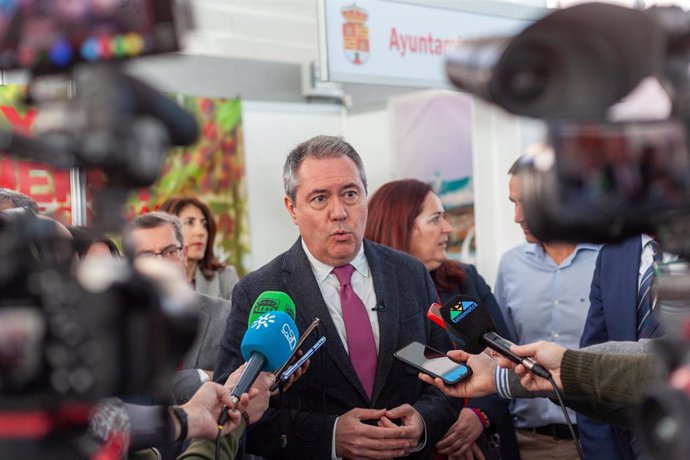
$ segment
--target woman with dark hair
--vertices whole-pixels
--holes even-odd
[[[76,253],[81,261],[89,257],[99,255],[109,255],[116,258],[121,256],[120,252],[116,244],[109,238],[100,234],[90,227],[80,226],[69,226],[67,227],[72,237],[73,245]]]
[[[193,285],[196,291],[214,297],[219,297],[230,300],[233,287],[238,282],[238,276],[234,267],[223,264],[214,256],[213,247],[217,228],[215,220],[208,206],[195,197],[184,196],[170,198],[163,203],[159,210],[178,216],[182,222],[184,242],[187,253],[187,263],[186,272],[188,281]]]
[[[505,321],[489,287],[473,266],[449,260],[445,249],[453,228],[446,218],[440,199],[428,184],[414,179],[404,179],[383,184],[371,197],[368,206],[368,216],[365,238],[408,253],[420,260],[430,272],[442,304],[448,302],[460,293],[476,298],[490,313],[500,335],[510,339]],[[436,445],[437,451],[451,459],[494,458],[520,458],[507,402],[494,395],[470,400],[462,410],[456,422]],[[498,437],[495,433],[500,433],[500,452],[496,447]]]

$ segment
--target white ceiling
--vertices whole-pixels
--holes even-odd
[[[194,28],[182,35],[183,54],[198,59],[212,58],[233,61],[227,63],[243,73],[262,72],[249,80],[261,80],[266,78],[266,73],[272,73],[271,68],[276,68],[275,85],[264,86],[262,90],[245,85],[235,86],[241,95],[263,93],[262,100],[285,100],[285,94],[274,95],[274,86],[282,86],[283,94],[287,86],[286,79],[299,82],[302,67],[318,60],[318,37],[317,0],[186,0],[193,19]],[[535,11],[543,12],[547,0],[498,1],[494,0],[390,0],[402,3],[412,3],[513,17],[537,17]],[[415,88],[367,85],[344,84],[344,91],[353,107],[364,108],[382,105],[389,97],[399,94],[419,90]],[[304,99],[303,91],[300,84],[292,87],[294,100]],[[293,66],[291,71],[285,65]]]
[[[191,0],[196,30],[188,33],[184,45],[186,54],[210,55],[288,63],[307,63],[316,60],[318,55],[317,9],[315,0]]]
[[[317,0],[189,0],[196,28],[188,33],[184,42],[185,53],[189,54],[218,56],[286,63],[309,63],[318,59],[318,35]],[[411,3],[514,17],[534,17],[535,11],[546,6],[547,0],[498,1],[492,0],[397,0],[398,3]]]

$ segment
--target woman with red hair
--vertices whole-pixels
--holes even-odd
[[[460,293],[476,298],[490,313],[500,335],[510,340],[510,335],[499,307],[489,287],[473,266],[449,260],[446,249],[453,228],[446,218],[441,201],[428,184],[414,179],[406,179],[389,182],[380,187],[371,197],[368,204],[368,216],[365,238],[408,253],[420,260],[430,272],[442,304],[449,301]],[[472,399],[461,412],[456,422],[436,445],[436,450],[451,459],[494,458],[519,458],[517,443],[507,401],[494,395],[482,398]],[[500,453],[496,446],[496,433],[500,433]]]
[[[188,281],[193,285],[196,291],[214,297],[219,297],[230,300],[233,287],[238,282],[238,276],[234,267],[223,264],[215,256],[213,250],[214,241],[217,229],[215,220],[208,206],[196,197],[183,196],[170,198],[163,203],[159,210],[178,216],[182,223],[184,242],[187,252],[187,263],[186,272]]]

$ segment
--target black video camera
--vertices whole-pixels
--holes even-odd
[[[85,429],[93,405],[103,397],[147,394],[161,399],[168,395],[172,375],[196,335],[197,299],[185,283],[171,282],[159,260],[105,260],[77,263],[71,243],[52,220],[13,210],[0,212],[0,425],[14,428],[0,434],[0,451],[15,458],[89,458],[97,448],[86,442]],[[0,70],[23,68],[31,71],[30,102],[40,108],[32,135],[0,130],[0,151],[17,157],[45,163],[58,168],[94,168],[105,174],[106,186],[95,196],[94,213],[98,231],[121,230],[124,202],[130,189],[149,185],[157,179],[170,146],[194,143],[198,130],[194,117],[146,84],[122,73],[117,62],[138,56],[177,50],[172,1],[148,0],[63,1],[59,0],[11,0],[0,2]]]
[[[548,142],[538,153],[525,158],[520,171],[523,208],[530,232],[543,241],[614,242],[643,233],[654,234],[666,251],[690,258],[690,73],[690,14],[677,7],[656,7],[643,11],[608,4],[590,3],[554,11],[511,38],[493,38],[464,42],[447,61],[447,72],[455,85],[515,114],[544,119],[548,125]],[[659,360],[664,366],[670,383],[653,387],[641,406],[639,436],[646,454],[651,458],[689,458],[690,442],[684,431],[690,423],[690,269],[687,262],[679,261],[659,267],[655,275],[656,311],[667,335],[657,343]],[[649,78],[655,78],[661,90],[656,99],[668,102],[669,111],[662,116],[639,116],[628,121],[612,121],[621,100]]]

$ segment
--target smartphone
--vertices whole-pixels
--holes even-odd
[[[439,351],[418,342],[413,342],[393,354],[396,358],[420,371],[435,377],[441,378],[447,385],[453,385],[468,377],[472,374],[471,368],[461,363],[456,362],[447,357],[445,353]]]
[[[320,323],[320,318],[315,318],[313,322],[308,327],[301,336],[296,345],[291,355],[281,367],[274,371],[274,375],[278,376],[281,375],[290,364],[291,361],[295,356],[300,349],[304,342]]]
[[[305,353],[292,365],[286,369],[274,383],[270,388],[271,393],[284,384],[294,372],[302,366],[326,341],[326,337],[323,336]]]

